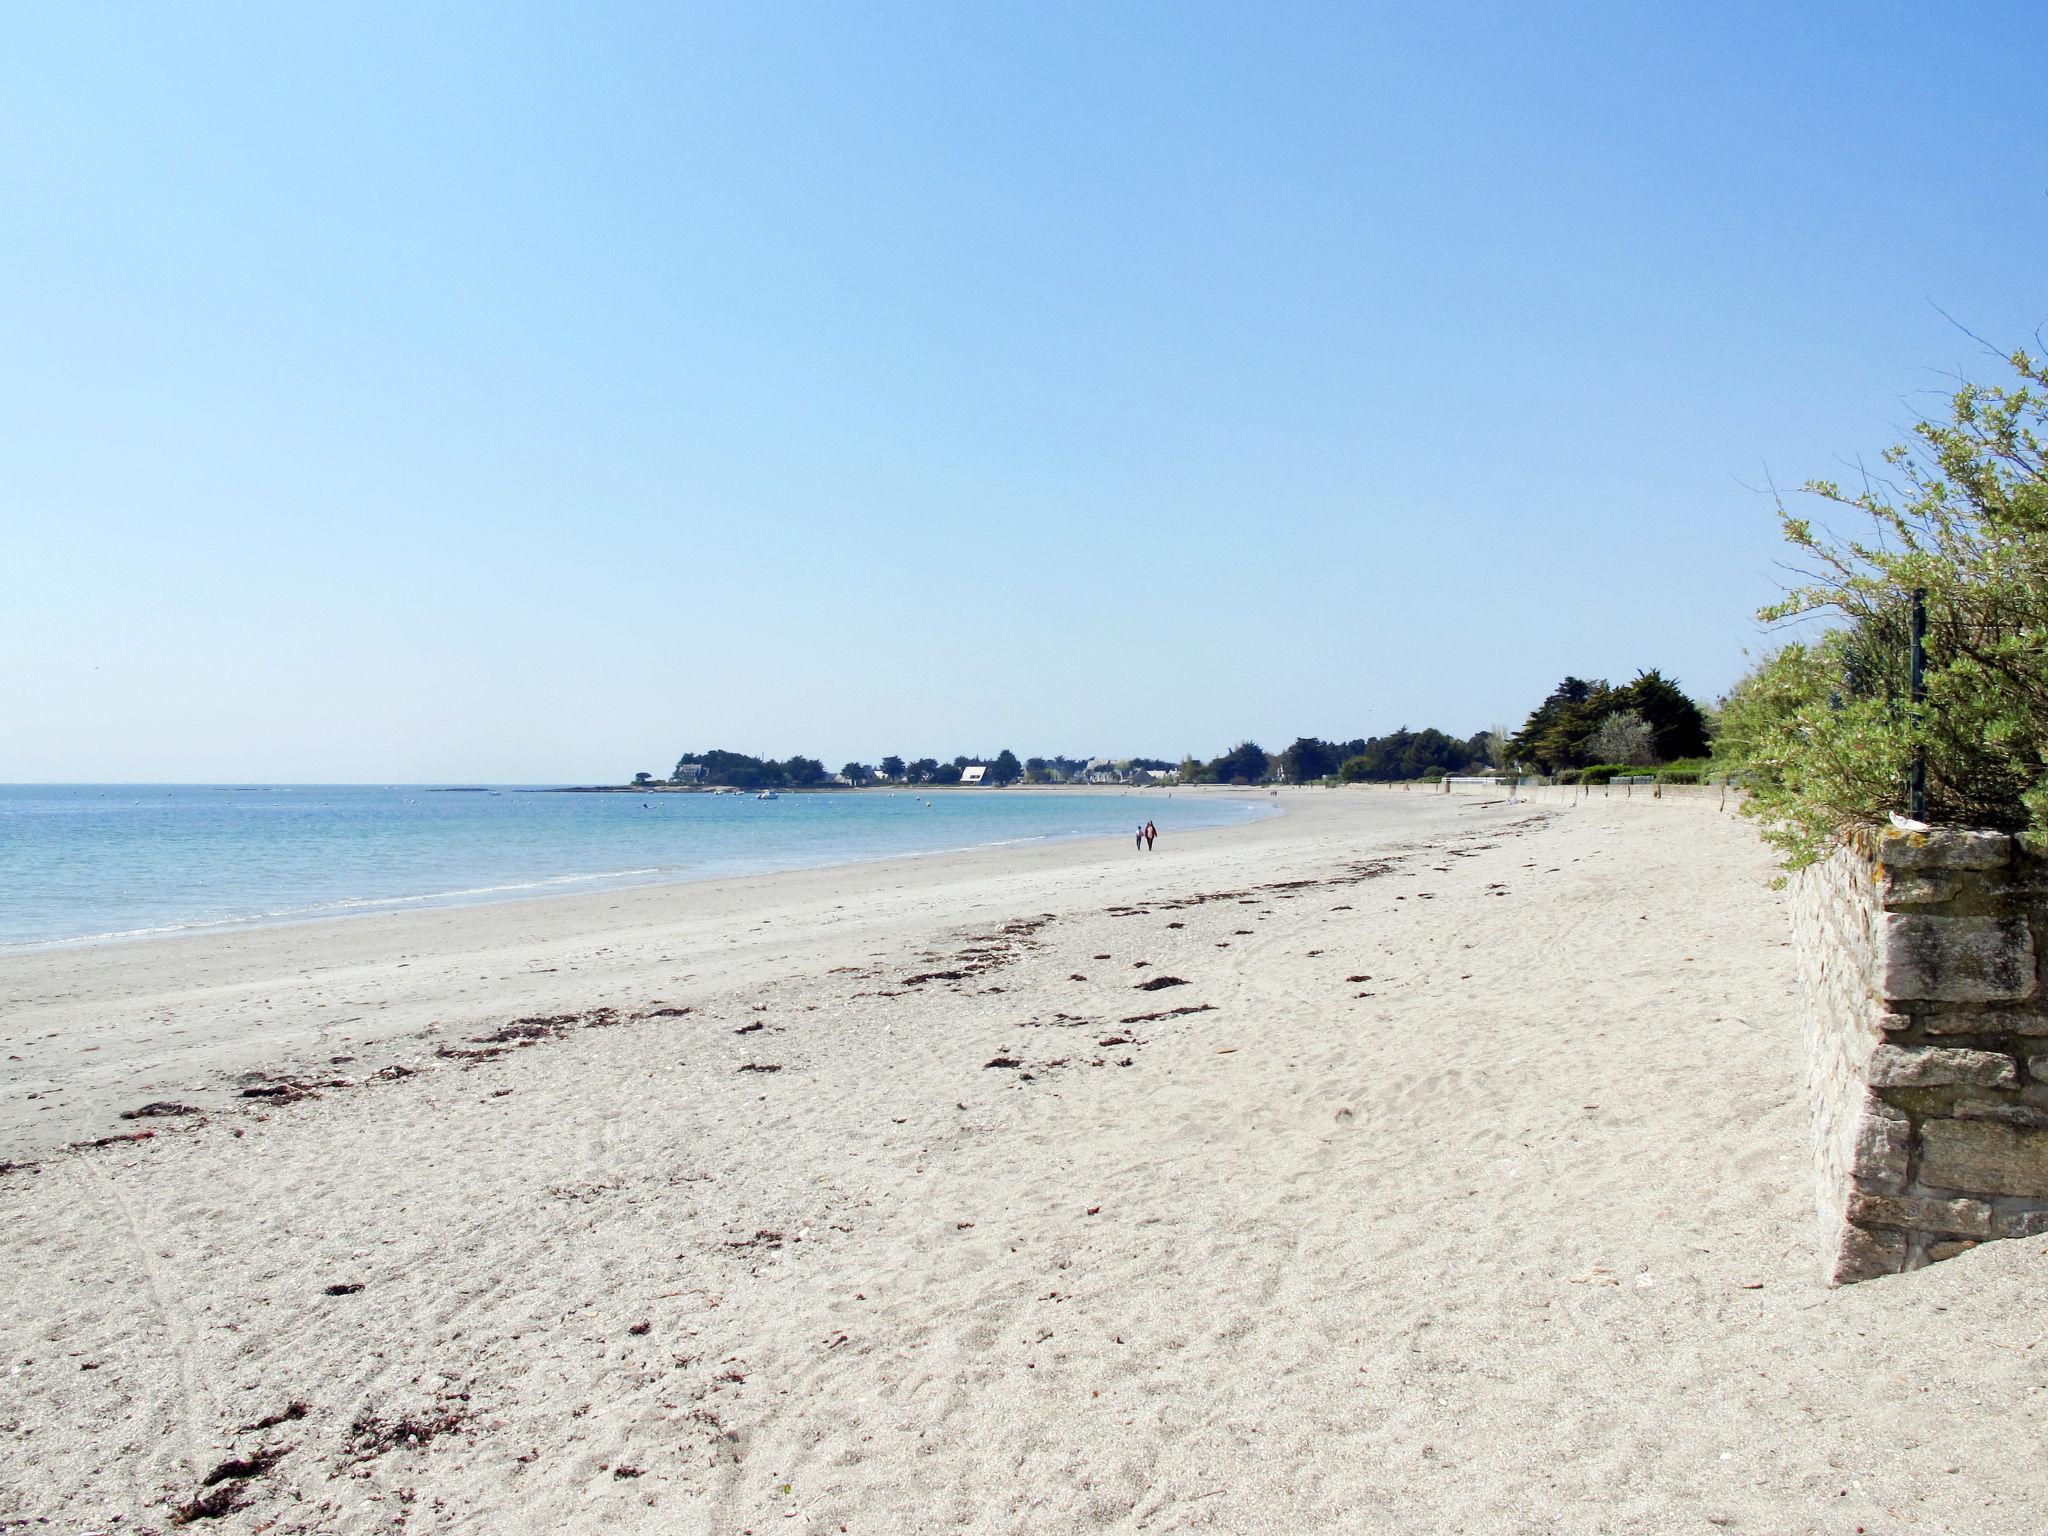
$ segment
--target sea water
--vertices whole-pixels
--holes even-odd
[[[1154,820],[1169,848],[1175,833],[1270,813],[1264,799],[1146,792],[867,789],[857,792],[785,793],[775,800],[706,793],[566,793],[515,787],[447,789],[413,786],[0,786],[0,948],[114,939],[434,905],[466,904],[625,885],[686,881],[1062,838],[1131,838],[1135,826]]]

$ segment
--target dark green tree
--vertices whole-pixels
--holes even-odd
[[[1023,768],[1015,754],[1006,748],[999,753],[989,766],[987,777],[993,784],[1004,785],[1015,783],[1023,774]]]
[[[1413,780],[1431,773],[1460,773],[1484,760],[1467,741],[1432,728],[1418,732],[1403,727],[1387,735],[1339,744],[1324,744],[1338,760],[1337,773],[1348,782],[1387,782]]]
[[[1508,751],[1518,764],[1546,773],[1584,764],[1583,743],[1610,709],[1602,701],[1610,691],[1606,683],[1567,676],[1532,712],[1521,729],[1510,738]]]
[[[1631,683],[1613,692],[1613,709],[1638,713],[1651,728],[1657,761],[1704,756],[1709,749],[1709,735],[1701,709],[1674,683],[1664,678],[1658,669],[1641,672]]]
[[[1301,737],[1280,754],[1280,767],[1291,782],[1302,783],[1322,778],[1336,771],[1340,761],[1336,750],[1331,744],[1316,738]]]
[[[819,760],[798,756],[792,756],[780,765],[787,783],[798,788],[822,783],[828,776],[825,766]]]
[[[1264,781],[1269,771],[1268,755],[1254,742],[1246,741],[1238,744],[1208,766],[1215,782],[1242,784],[1254,784]]]
[[[676,765],[678,770],[687,765],[701,765],[704,769],[704,783],[747,788],[776,787],[787,782],[782,765],[743,754],[720,750],[712,750],[698,754],[685,754]]]
[[[900,756],[890,755],[884,757],[879,764],[880,772],[886,777],[893,780],[901,779],[905,772],[905,762]]]

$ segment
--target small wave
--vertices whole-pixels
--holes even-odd
[[[674,872],[658,866],[587,874],[563,875],[528,881],[399,896],[347,898],[276,909],[122,930],[0,943],[0,953],[34,951],[311,920],[447,902],[456,903],[472,898],[543,890],[615,880],[642,879]]]
[[[264,914],[256,920],[322,911],[360,910],[365,908],[453,901],[471,897],[620,879],[640,878],[670,873],[669,869],[658,866],[588,874],[562,875],[535,880],[412,895],[387,897],[348,898],[297,909]]]
[[[431,907],[481,903],[603,886],[723,879],[778,871],[930,857],[1078,839],[1128,837],[1127,827],[1077,826],[914,850],[883,850],[871,847],[776,847],[766,858],[738,859],[707,849],[710,856],[689,862],[560,875],[408,894],[348,897],[89,933],[0,940],[0,954],[205,933]],[[1279,814],[1282,808],[1264,801],[1233,798],[1211,802],[1218,815],[1197,817],[1187,830],[1226,824],[1233,813],[1253,819]],[[244,792],[291,793],[287,786],[237,786]],[[980,830],[955,824],[947,830],[953,835]]]

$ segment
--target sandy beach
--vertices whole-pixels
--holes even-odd
[[[1546,804],[1363,789],[1287,792],[1284,817],[1180,838],[1043,845],[731,881],[17,955],[0,960],[1,1530],[880,1532],[950,1531],[2036,1532],[2048,1239],[1993,1244],[1922,1272],[1832,1292],[1820,1285],[1791,950],[1771,860],[1746,823],[1698,800]]]

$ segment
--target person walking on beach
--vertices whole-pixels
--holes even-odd
[[[1147,852],[1151,851],[1157,836],[1156,826],[1148,819],[1142,830]]]
[[[1145,841],[1145,827],[1141,825],[1136,829],[1135,838],[1135,848],[1139,851],[1144,851],[1146,846]]]

